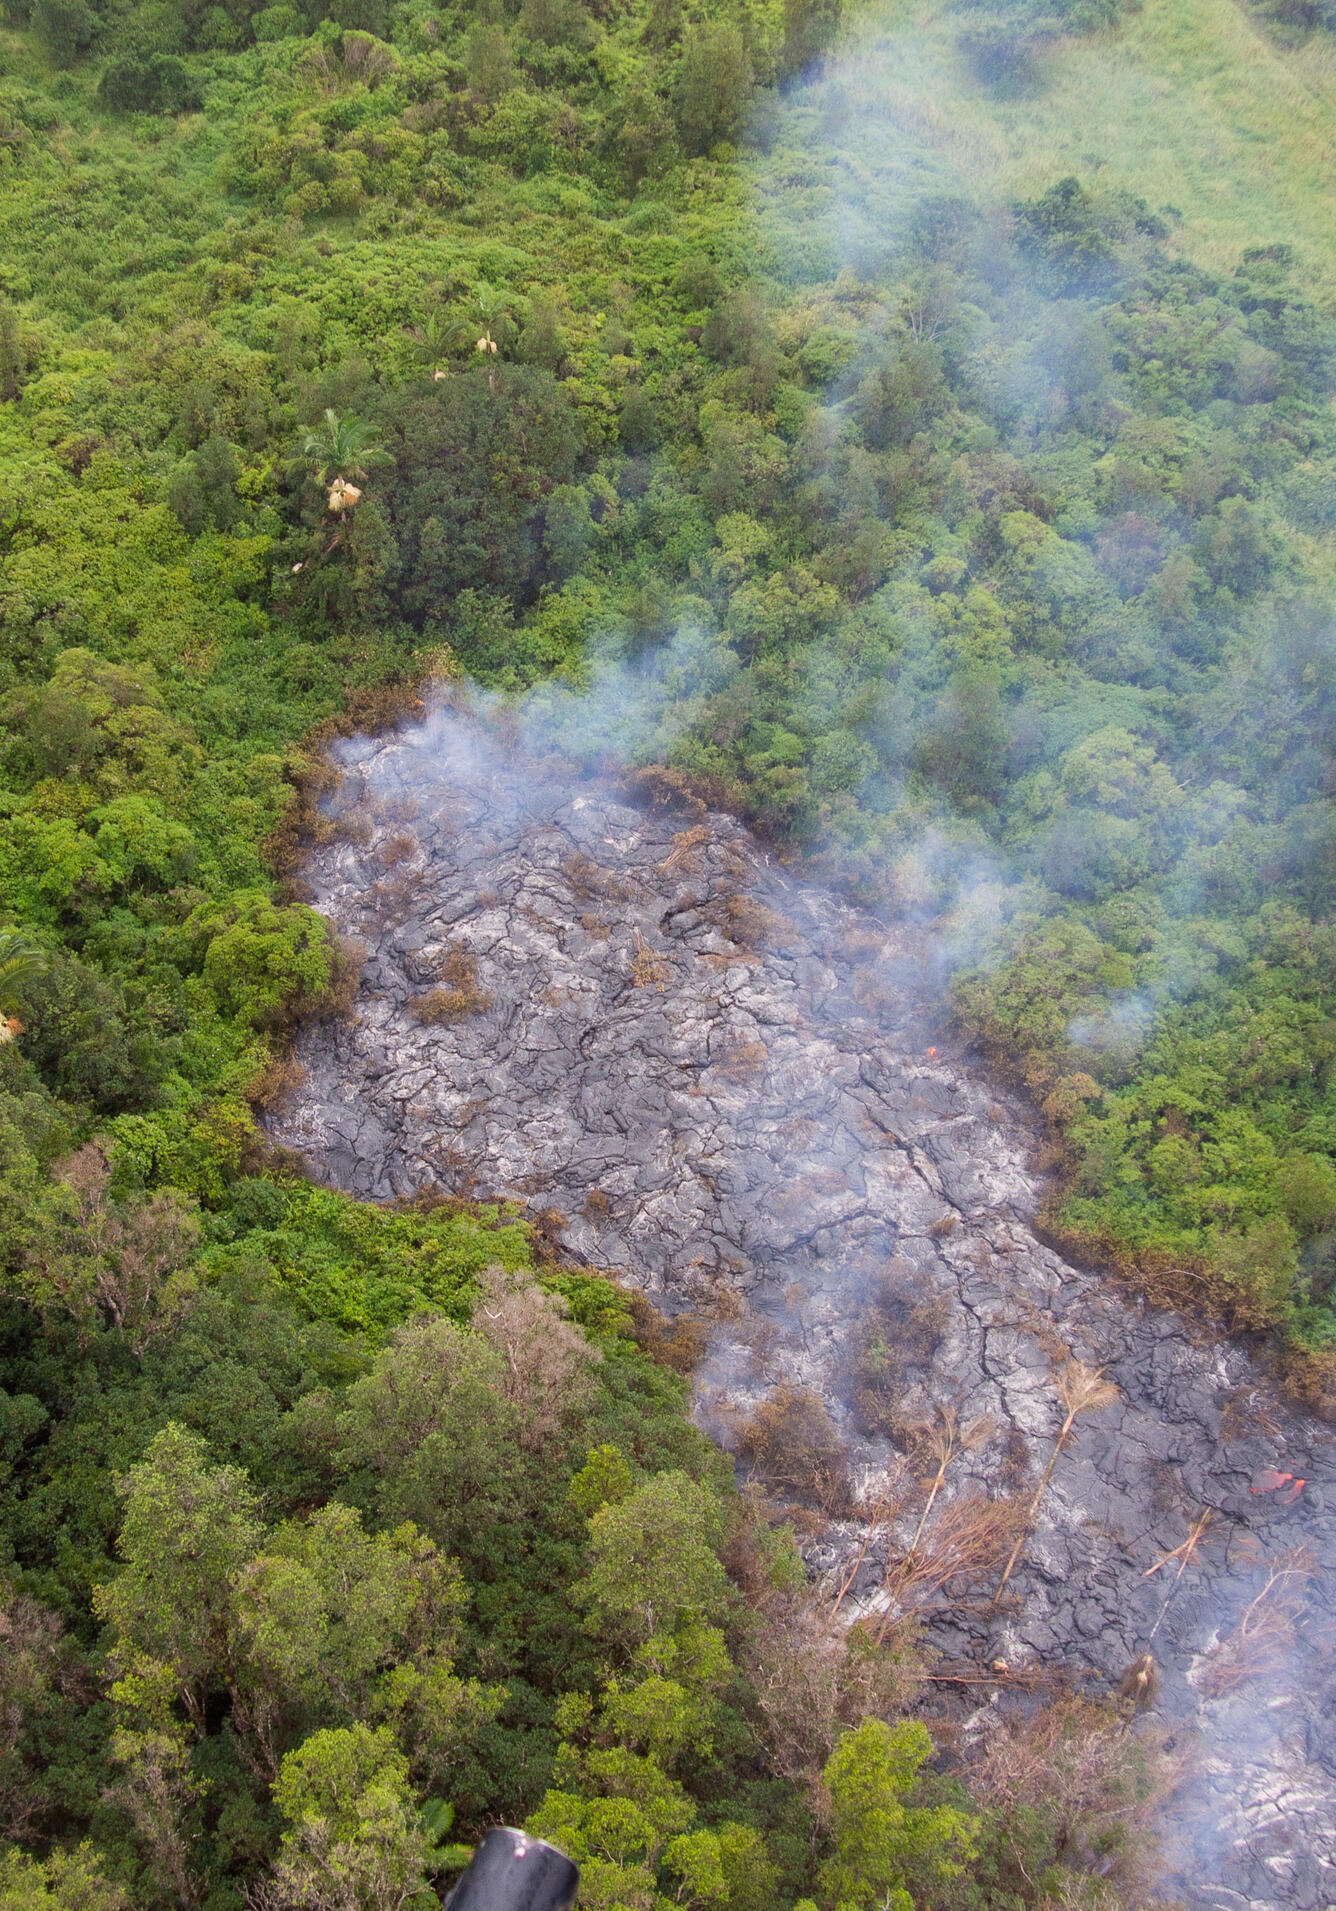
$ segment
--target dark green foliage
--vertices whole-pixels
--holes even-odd
[[[1066,34],[1080,34],[1111,27],[1138,0],[957,0],[956,9],[962,20],[958,41],[980,82],[1001,92],[1023,89],[1037,80],[1042,52]]]
[[[38,355],[36,342],[21,320],[9,298],[0,298],[0,400],[8,402],[17,397],[27,377],[34,368]]]
[[[1167,228],[1142,202],[1129,201],[1125,196],[1092,193],[1074,176],[1061,180],[1037,199],[1015,208],[1022,248],[1049,269],[1058,284],[1072,290],[1104,284],[1114,275],[1120,244],[1133,232],[1163,238]]]
[[[843,15],[842,0],[786,0],[784,14],[784,38],[781,58],[783,71],[790,76],[800,75],[812,68],[834,45],[838,37]]]
[[[30,18],[33,29],[39,40],[54,61],[60,65],[70,65],[89,50],[97,34],[97,18],[84,0],[34,0]]]
[[[569,402],[553,375],[541,368],[500,364],[486,371],[473,369],[406,393],[385,411],[385,440],[394,465],[380,485],[399,550],[390,583],[405,611],[420,621],[436,613],[453,596],[464,589],[494,589],[521,601],[531,597],[544,571],[545,501],[574,475],[580,440]],[[558,505],[552,535],[560,544],[562,513]]]
[[[51,1092],[75,1107],[102,1117],[153,1104],[173,1059],[172,1031],[181,1025],[169,1006],[133,981],[123,982],[76,958],[56,953],[25,991],[25,1053]]]
[[[226,532],[237,520],[240,512],[235,490],[239,469],[233,447],[225,440],[216,437],[208,439],[175,469],[168,482],[168,501],[185,531],[195,537],[208,528]]]
[[[685,149],[692,154],[706,153],[717,143],[737,140],[743,126],[752,84],[751,64],[740,27],[720,20],[694,27],[685,38],[675,106],[678,127]]]
[[[178,113],[199,108],[201,97],[197,83],[184,61],[171,54],[145,51],[112,60],[104,69],[98,84],[98,97],[114,110],[120,112]]]

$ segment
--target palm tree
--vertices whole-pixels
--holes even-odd
[[[1065,1413],[1061,1426],[1007,1561],[994,1597],[998,1599],[1008,1583],[1035,1522],[1058,1461],[1067,1444],[1079,1415],[1113,1405],[1120,1397],[1119,1387],[1107,1378],[1103,1369],[1097,1369],[1076,1358],[1068,1358],[1057,1372],[1056,1389]]]
[[[429,369],[434,380],[444,377],[444,361],[449,354],[453,335],[457,328],[444,320],[438,311],[432,311],[420,323],[406,328],[415,343],[413,354],[415,362]]]
[[[17,1012],[26,988],[46,971],[47,959],[44,953],[17,931],[0,931],[0,1044],[12,1040],[19,1031]]]
[[[320,424],[305,432],[300,449],[301,458],[312,461],[313,476],[318,483],[328,485],[335,481],[367,477],[366,464],[379,455],[373,427],[366,421],[351,413],[339,414],[327,407]]]
[[[483,356],[488,363],[488,382],[491,387],[495,381],[490,362],[506,349],[518,332],[518,324],[506,295],[498,291],[484,280],[474,285],[469,311],[449,329],[453,344]]]

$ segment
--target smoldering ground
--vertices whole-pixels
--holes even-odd
[[[1193,1906],[1326,1904],[1335,1889],[1324,1840],[1336,1783],[1321,1628],[1332,1616],[1324,1564],[1336,1554],[1336,1507],[1311,1488],[1289,1507],[1249,1491],[1262,1468],[1336,1478],[1328,1436],[1273,1403],[1242,1352],[1195,1339],[1180,1320],[1133,1307],[1041,1245],[1030,1224],[1037,1197],[1024,1115],[973,1077],[940,1028],[940,1001],[913,927],[895,930],[801,881],[728,817],[667,806],[531,747],[512,714],[502,738],[474,719],[444,708],[397,737],[342,746],[341,833],[315,854],[307,873],[322,911],[369,952],[353,1017],[301,1037],[305,1079],[273,1128],[328,1180],[374,1199],[404,1198],[429,1188],[517,1197],[570,1253],[649,1289],[666,1312],[693,1316],[709,1342],[697,1385],[701,1417],[809,1507],[808,1567],[844,1586],[844,1614],[920,1608],[949,1663],[998,1674],[972,1724],[982,1734],[1032,1671],[1062,1668],[1109,1691],[1151,1640],[1164,1677],[1156,1715],[1201,1736],[1202,1754],[1166,1828],[1170,1885]],[[758,1431],[757,1410],[784,1402],[815,1395],[838,1436],[843,1479],[786,1478]],[[972,1504],[1028,1507],[1053,1450],[1073,1361],[1105,1372],[1117,1395],[1075,1417],[1029,1528],[1002,1517],[990,1537]],[[923,1508],[923,1433],[947,1412],[980,1435],[955,1442],[916,1550],[910,1542]],[[1267,1577],[1301,1543],[1317,1563],[1302,1585]],[[994,1600],[1013,1536],[1025,1531],[1016,1569]],[[1182,1559],[1194,1520],[1209,1509],[1211,1532]],[[906,1497],[894,1514],[881,1504],[892,1481]],[[907,1549],[927,1564],[906,1579]]]

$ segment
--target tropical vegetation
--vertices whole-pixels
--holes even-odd
[[[582,1859],[587,1905],[1031,1906],[1146,1902],[1136,1807],[1155,1782],[1138,1737],[1074,1701],[1050,1714],[1026,1782],[971,1796],[905,1710],[912,1646],[860,1635],[813,1644],[792,1535],[740,1495],[624,1295],[553,1262],[519,1214],[452,1201],[381,1210],[311,1186],[267,1145],[256,1112],[282,1088],[293,1028],[347,1006],[357,967],[293,881],[333,735],[401,715],[433,673],[464,673],[547,722],[556,678],[616,712],[628,754],[666,765],[849,888],[940,938],[962,1027],[1026,1085],[1052,1129],[1068,1240],[1214,1298],[1289,1349],[1321,1401],[1336,1324],[1331,591],[1336,574],[1329,152],[1336,117],[1321,8],[1256,19],[1223,0],[1147,0],[1141,9],[1001,0],[840,17],[835,0],[526,0],[434,5],[428,0],[8,0],[0,46],[0,1829],[0,1906],[397,1906],[429,1900],[488,1822],[525,1819]],[[1075,1743],[1101,1746],[1097,1800],[1057,1782]],[[603,751],[609,732],[560,706],[568,748]]]

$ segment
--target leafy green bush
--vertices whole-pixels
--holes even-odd
[[[263,892],[242,892],[225,902],[200,905],[185,924],[184,935],[204,978],[221,1006],[246,1028],[273,1030],[318,1006],[331,989],[339,967],[338,947],[323,917],[301,905],[278,906]]]

